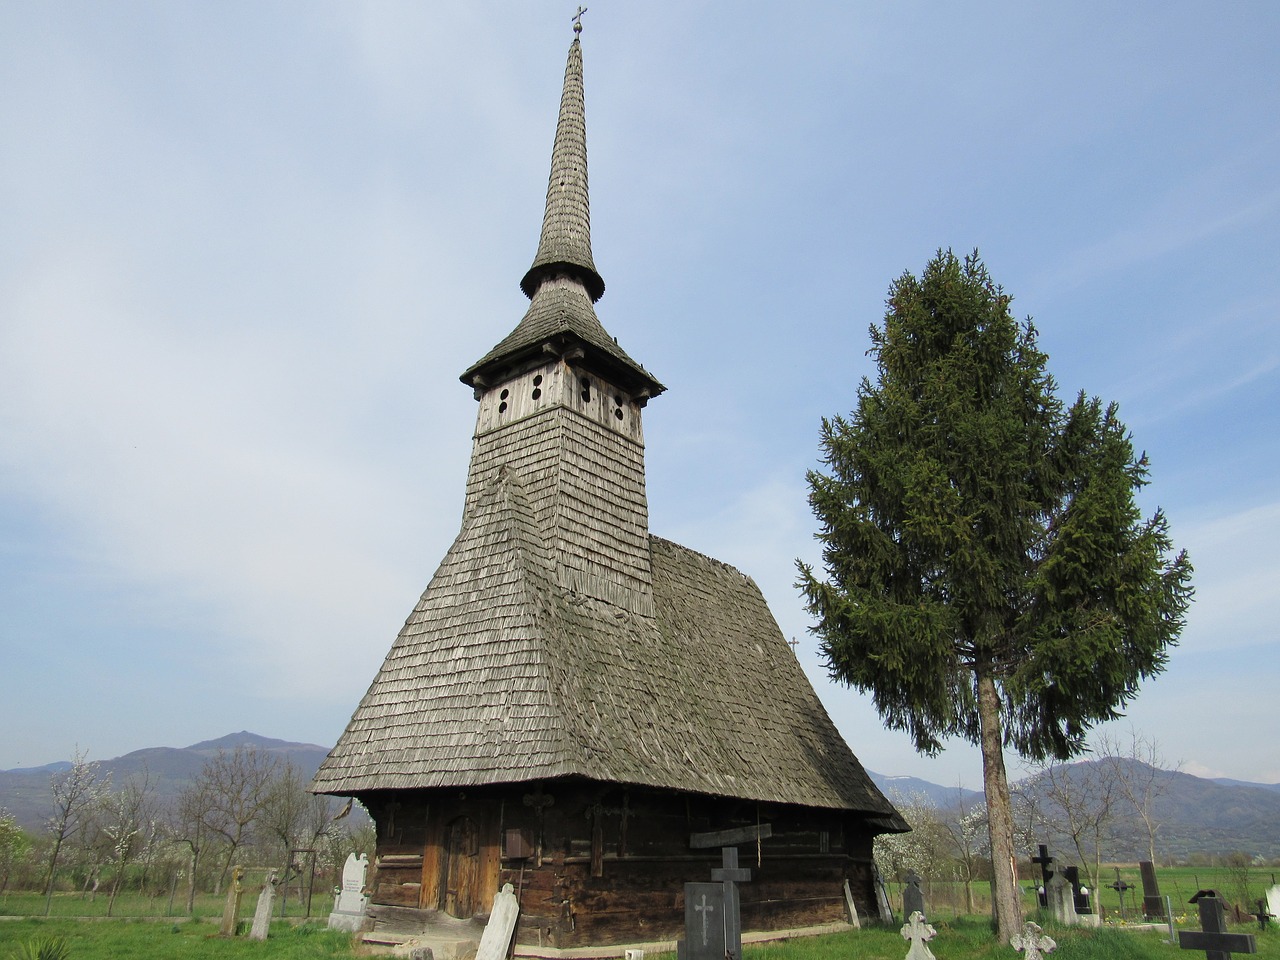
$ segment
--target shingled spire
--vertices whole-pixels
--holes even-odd
[[[594,264],[591,249],[587,156],[581,44],[576,36],[569,49],[551,164],[540,243],[532,265],[521,281],[522,291],[532,299],[543,281],[563,274],[579,280],[588,292],[593,303],[603,295],[605,285]]]
[[[597,374],[642,404],[666,388],[625,352],[601,324],[592,305],[602,296],[606,285],[595,267],[591,251],[585,115],[581,45],[576,36],[569,49],[539,245],[533,263],[519,284],[532,303],[517,328],[460,376],[462,381],[476,389],[477,400],[483,390],[513,377],[552,354],[571,361],[574,365]]]

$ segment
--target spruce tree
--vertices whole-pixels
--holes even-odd
[[[800,563],[800,582],[832,677],[869,693],[888,727],[908,731],[918,751],[936,755],[946,738],[959,737],[981,747],[995,879],[997,932],[1006,943],[1021,925],[1004,748],[1036,761],[1080,754],[1092,725],[1117,717],[1143,681],[1161,672],[1182,628],[1192,593],[1190,561],[1173,548],[1162,511],[1144,520],[1134,498],[1148,480],[1147,458],[1137,454],[1115,407],[1081,393],[1069,407],[1059,400],[1032,322],[1015,321],[1008,296],[992,281],[976,252],[963,260],[941,250],[918,279],[907,272],[892,285],[883,326],[870,328],[878,381],[862,380],[853,414],[822,421],[822,471],[809,472],[810,502],[820,526],[825,580]]]

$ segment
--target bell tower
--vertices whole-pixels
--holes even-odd
[[[602,601],[642,616],[653,616],[653,603],[641,409],[666,388],[623,350],[601,324],[593,307],[606,288],[591,254],[585,120],[580,40],[576,36],[570,47],[553,150],[544,217],[537,252],[519,286],[532,302],[514,330],[461,376],[479,402],[463,520],[464,529],[488,487],[501,475],[518,483],[531,508],[559,584],[572,595]]]

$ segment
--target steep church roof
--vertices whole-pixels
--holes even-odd
[[[639,411],[662,386],[616,345],[595,316],[593,301],[603,288],[590,257],[579,41],[571,45],[540,248],[525,281],[532,305],[515,330],[463,376],[481,402],[461,530],[403,628],[338,743],[315,776],[314,791],[339,794],[529,782],[564,777],[863,812],[882,830],[906,828],[833,726],[752,580],[732,567],[649,533]]]

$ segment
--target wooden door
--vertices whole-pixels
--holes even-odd
[[[460,816],[451,821],[445,828],[440,905],[442,911],[456,918],[469,918],[477,912],[483,902],[480,835],[476,824],[469,816]]]

